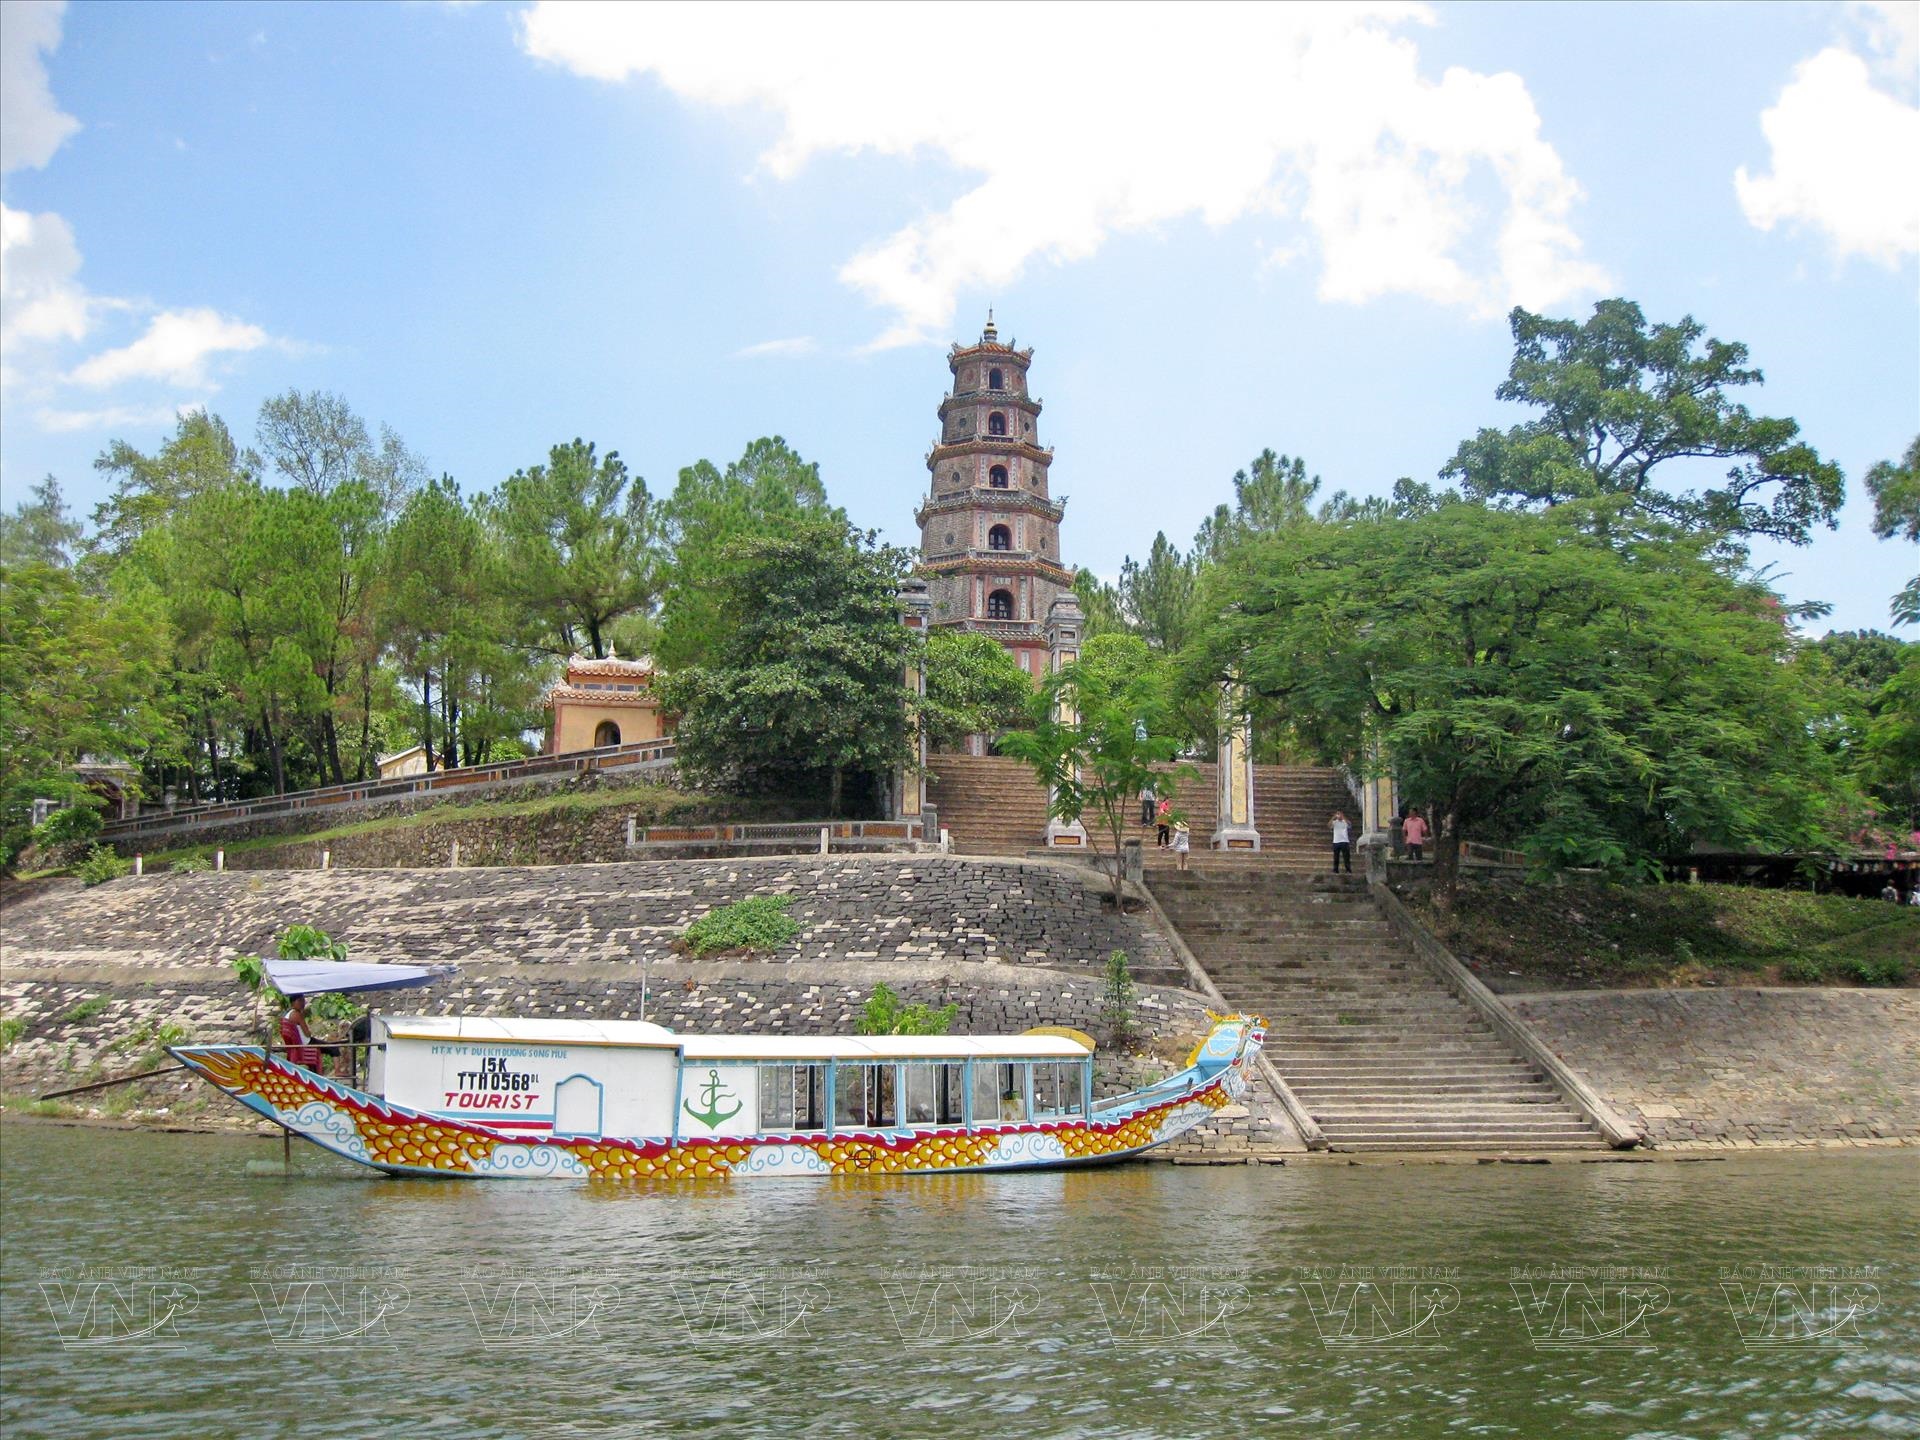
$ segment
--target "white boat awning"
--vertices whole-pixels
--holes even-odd
[[[268,980],[281,993],[288,996],[333,992],[355,992],[415,988],[456,973],[456,966],[313,960],[289,960],[270,958],[263,963]]]
[[[883,1036],[681,1035],[651,1022],[538,1017],[436,1016],[395,1015],[383,1020],[392,1038],[489,1044],[683,1047],[686,1062],[764,1061],[785,1062],[963,1061],[969,1059],[1085,1060],[1091,1052],[1075,1040],[1057,1035],[939,1036],[935,1037]]]

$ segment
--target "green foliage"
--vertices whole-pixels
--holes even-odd
[[[1865,486],[1875,502],[1874,531],[1881,539],[1902,539],[1909,543],[1920,543],[1920,437],[1916,437],[1899,462],[1881,461],[1871,467],[1864,478]],[[1920,575],[1916,575],[1894,598],[1892,612],[1895,623],[1920,624]]]
[[[785,895],[751,897],[712,909],[691,924],[683,936],[685,947],[696,956],[705,956],[716,952],[740,950],[767,952],[778,950],[801,932],[800,923],[786,913],[793,897]]]
[[[1589,321],[1555,320],[1515,307],[1510,316],[1516,354],[1496,398],[1537,408],[1541,417],[1501,432],[1486,428],[1461,445],[1442,476],[1460,479],[1466,497],[1504,505],[1543,506],[1609,496],[1622,498],[1632,516],[1657,519],[1718,536],[1762,536],[1804,545],[1815,525],[1835,526],[1845,491],[1841,471],[1802,441],[1795,421],[1753,416],[1731,393],[1763,381],[1743,344],[1715,341],[1689,315],[1676,324],[1648,324],[1638,305],[1620,298],[1598,302]],[[1723,484],[1691,492],[1665,488],[1664,467],[1699,459],[1731,463]]]
[[[958,750],[970,734],[993,734],[1022,722],[1034,691],[1033,681],[1000,643],[986,635],[943,628],[934,630],[927,636],[925,652],[926,698],[922,715],[931,750]]]
[[[1749,985],[1776,968],[1780,978],[1797,983],[1894,985],[1920,978],[1920,911],[1881,900],[1721,885],[1621,885],[1583,879],[1549,887],[1500,881],[1463,882],[1452,912],[1429,910],[1424,918],[1456,952],[1498,975],[1510,971],[1576,986],[1672,982],[1706,970]]]
[[[1816,719],[1832,702],[1818,677],[1792,662],[1796,645],[1775,598],[1759,586],[1731,579],[1701,554],[1709,539],[1599,537],[1592,507],[1567,503],[1542,516],[1449,504],[1426,515],[1304,527],[1245,549],[1220,570],[1207,607],[1212,620],[1200,650],[1212,675],[1237,668],[1255,691],[1284,706],[1324,760],[1395,773],[1406,801],[1436,815],[1435,865],[1443,896],[1450,893],[1460,836],[1511,843],[1557,865],[1601,864],[1628,872],[1700,840],[1772,850],[1809,851],[1835,840],[1848,785],[1814,737]]]
[[[1124,884],[1119,856],[1140,791],[1151,781],[1163,797],[1171,797],[1191,768],[1169,774],[1163,767],[1177,755],[1178,742],[1165,731],[1170,708],[1166,670],[1139,636],[1110,634],[1087,640],[1078,658],[1050,675],[1030,707],[1029,728],[1003,736],[1000,749],[1029,763],[1052,797],[1052,814],[1061,821],[1081,820],[1097,854],[1104,843],[1116,914],[1123,904]]]
[[[283,960],[346,961],[349,953],[347,945],[316,927],[297,922],[289,927],[276,939],[276,955]],[[237,978],[249,990],[255,993],[263,1006],[277,1011],[288,1003],[287,998],[269,983],[264,961],[258,956],[235,956],[230,964]],[[324,1022],[348,1022],[364,1013],[365,1007],[341,992],[323,991],[308,995],[308,1013],[313,1019]]]
[[[157,1022],[150,1017],[142,1020],[129,1031],[120,1036],[106,1048],[113,1053],[134,1053],[134,1064],[150,1066],[164,1060],[168,1047],[187,1044],[192,1038],[191,1028],[178,1020]]]
[[[62,1023],[73,1024],[81,1024],[98,1016],[108,1008],[111,1002],[106,995],[96,995],[79,1002],[68,1009],[61,1017]]]
[[[8,1049],[23,1037],[28,1027],[25,1018],[16,1016],[2,1016],[0,1020],[0,1052]]]
[[[74,872],[84,885],[89,887],[127,876],[132,870],[132,862],[123,858],[110,848],[103,845],[93,845],[85,858],[75,867]]]
[[[210,872],[213,864],[204,850],[193,850],[184,853],[172,861],[169,868],[171,873],[184,874]]]
[[[1102,1016],[1117,1037],[1124,1041],[1133,1037],[1137,1031],[1136,1010],[1137,989],[1131,975],[1128,956],[1124,950],[1115,948],[1110,954],[1103,971],[1102,996]]]
[[[538,619],[558,641],[562,654],[583,651],[599,659],[607,654],[607,631],[613,621],[652,606],[658,591],[657,521],[644,480],[629,474],[616,452],[597,459],[595,445],[579,440],[551,447],[548,464],[520,471],[504,482],[492,505],[504,549],[503,581],[509,598]]]
[[[757,439],[723,472],[705,459],[681,470],[674,491],[661,508],[667,572],[655,657],[664,669],[672,671],[710,663],[733,626],[724,613],[726,595],[745,564],[749,542],[781,536],[794,527],[826,522],[845,526],[845,513],[829,505],[817,464],[805,461],[779,436]]]
[[[348,958],[348,948],[344,942],[335,940],[324,931],[304,923],[296,923],[288,927],[276,941],[276,950],[279,958],[290,961],[305,960],[344,961]]]
[[[721,636],[704,663],[666,677],[658,689],[664,704],[680,713],[678,764],[681,773],[718,788],[739,792],[772,791],[795,796],[823,791],[829,812],[840,814],[846,776],[863,776],[874,785],[912,757],[902,682],[915,640],[899,618],[896,594],[907,567],[906,554],[834,521],[798,523],[781,536],[745,541],[719,583]]]
[[[864,1005],[861,1017],[856,1023],[856,1033],[863,1035],[888,1035],[933,1036],[947,1034],[958,1013],[957,1002],[936,1009],[921,1003],[902,1005],[896,993],[886,983],[879,983]]]
[[[50,864],[69,862],[84,853],[90,841],[99,834],[103,823],[92,797],[88,796],[53,812],[32,831],[32,840],[36,847],[49,857]]]
[[[31,490],[32,500],[19,503],[11,515],[0,514],[0,566],[11,568],[36,564],[62,569],[72,564],[74,551],[84,533],[84,527],[72,518],[67,509],[57,479],[49,474]]]

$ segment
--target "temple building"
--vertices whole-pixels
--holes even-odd
[[[673,731],[672,717],[663,717],[658,700],[652,693],[653,667],[651,660],[627,660],[612,655],[599,659],[571,656],[563,679],[549,689],[544,702],[550,713],[545,752],[556,754],[660,739]]]
[[[1059,531],[1064,506],[1050,498],[1048,476],[1053,451],[1040,445],[1036,426],[1042,405],[1029,395],[1028,374],[1033,352],[999,342],[991,314],[977,344],[949,349],[952,390],[940,403],[941,437],[926,459],[932,486],[915,516],[921,530],[919,573],[929,581],[933,625],[979,632],[997,638],[1029,673],[1040,677],[1048,667],[1043,628],[1052,600],[1072,587],[1072,571],[1062,562]]]

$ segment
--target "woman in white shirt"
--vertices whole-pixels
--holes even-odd
[[[1335,811],[1331,821],[1334,873],[1340,873],[1343,863],[1347,873],[1352,874],[1351,857],[1351,837],[1349,824],[1343,812]]]

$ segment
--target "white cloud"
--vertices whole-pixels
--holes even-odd
[[[745,347],[735,352],[731,358],[740,359],[775,357],[800,357],[815,353],[818,347],[813,337],[794,337],[790,338],[769,340]]]
[[[75,282],[81,259],[70,227],[58,214],[21,212],[0,203],[0,354],[13,354],[22,343],[83,339],[90,329],[90,302],[85,290]]]
[[[1920,5],[1911,0],[1857,0],[1849,6],[1850,16],[1860,29],[1876,69],[1887,80],[1912,95],[1920,78]]]
[[[1738,199],[1749,222],[1766,232],[1783,223],[1822,231],[1839,259],[1858,254],[1891,266],[1920,247],[1920,109],[1875,86],[1866,62],[1849,50],[1835,45],[1800,63],[1774,106],[1761,115],[1761,126],[1770,146],[1770,174],[1753,175],[1742,165],[1733,178]]]
[[[74,369],[68,378],[74,383],[99,388],[134,380],[157,380],[184,387],[208,387],[207,362],[218,355],[252,351],[270,343],[270,337],[260,327],[227,317],[205,307],[187,310],[165,311],[152,317],[144,334],[130,344],[95,355]]]
[[[60,44],[64,5],[63,0],[8,0],[0,6],[0,174],[19,168],[43,168],[66,139],[81,127],[75,118],[62,112],[53,99],[43,58]]]
[[[1423,5],[1106,7],[1022,6],[1016,14],[985,6],[793,7],[627,7],[545,0],[520,16],[521,43],[530,55],[604,82],[650,76],[686,102],[770,113],[779,132],[760,162],[767,175],[789,180],[815,155],[860,152],[941,158],[977,180],[947,206],[865,246],[844,264],[840,277],[894,315],[878,345],[935,339],[949,333],[960,293],[1006,287],[1032,264],[1086,259],[1112,235],[1196,217],[1215,227],[1252,215],[1304,221],[1320,253],[1322,297],[1355,302],[1400,292],[1483,311],[1549,304],[1604,287],[1605,275],[1583,259],[1569,219],[1580,192],[1545,139],[1531,97],[1519,77],[1449,69],[1437,82],[1424,76],[1407,27],[1433,21]],[[1468,187],[1491,176],[1494,211],[1479,213]]]
[[[182,415],[205,408],[204,402],[194,401],[174,404],[114,406],[90,410],[71,410],[48,407],[38,410],[34,418],[42,430],[63,433],[90,431],[100,431],[169,426]]]

